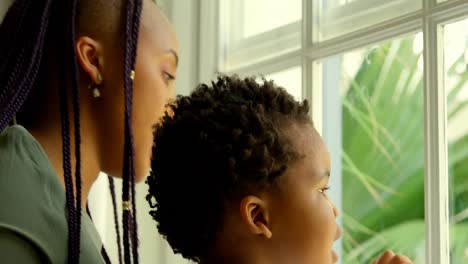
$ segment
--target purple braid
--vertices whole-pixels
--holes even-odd
[[[68,105],[67,94],[67,89],[59,88],[60,96],[61,121],[62,127],[62,137],[63,167],[65,181],[66,197],[66,202],[68,210],[68,218],[67,218],[69,230],[68,245],[69,250],[68,259],[68,263],[79,263],[75,261],[77,257],[75,248],[77,243],[76,244],[75,232],[77,224],[76,221],[76,213],[74,201],[74,193],[72,177],[71,155],[70,146],[70,126]],[[65,82],[65,78],[63,74],[60,74],[61,83]],[[64,74],[65,72],[65,68],[61,67]],[[62,63],[66,63],[64,58]]]
[[[43,7],[39,18],[40,22],[36,25],[36,21],[30,21],[33,26],[40,26],[34,29],[37,33],[34,37],[34,41],[32,42],[28,39],[23,39],[23,45],[20,52],[24,49],[31,48],[30,45],[34,45],[26,57],[31,58],[28,64],[20,63],[20,60],[16,61],[11,61],[11,63],[15,63],[15,65],[12,69],[7,66],[2,67],[3,72],[0,72],[0,76],[9,76],[15,80],[8,80],[9,86],[2,87],[3,91],[0,93],[3,94],[0,104],[1,115],[0,120],[0,131],[2,131],[10,122],[19,110],[19,109],[25,101],[35,82],[42,58],[43,48],[45,37],[49,24],[48,24],[50,13],[51,0],[46,0],[42,7]],[[0,35],[3,35],[6,26],[12,22],[8,20],[14,20],[16,16],[8,14],[5,19],[6,25],[1,24]],[[10,75],[8,71],[19,72],[25,75]],[[23,3],[20,2],[14,3],[19,5]],[[27,34],[23,37],[27,38]],[[8,61],[4,63],[9,63]]]
[[[132,81],[130,77],[133,68],[131,62],[131,57],[132,41],[131,37],[132,23],[132,19],[134,4],[133,0],[128,0],[126,8],[125,31],[124,69],[124,87],[125,109],[125,132],[124,153],[123,170],[122,201],[127,203],[130,199],[129,188],[129,182],[132,177],[131,174],[134,173],[133,166],[133,150],[131,134],[131,115]],[[131,213],[127,208],[123,208],[122,222],[123,222],[124,263],[129,264],[133,261],[131,261],[129,229]]]
[[[5,128],[23,106],[31,91],[37,84],[37,78],[42,62],[46,37],[50,30],[50,20],[52,16],[52,7],[62,2],[48,0],[16,0],[13,4],[0,27],[0,36],[15,33],[11,41],[2,42],[0,53],[3,59],[0,69],[0,108],[1,112],[0,121],[0,131]],[[70,138],[69,117],[67,101],[67,89],[59,89],[62,127],[63,153],[63,165],[65,181],[67,207],[69,208],[67,219],[69,228],[68,246],[69,248],[68,263],[79,263],[79,239],[77,239],[77,222],[75,206],[75,199],[72,180],[70,148]],[[66,85],[66,67],[62,67],[61,81],[62,87]],[[63,61],[63,65],[67,65],[67,61]]]
[[[132,193],[131,196],[132,203],[133,221],[130,221],[133,223],[132,228],[133,228],[132,237],[132,251],[134,259],[134,263],[138,263],[138,237],[137,218],[136,220],[137,214],[136,202],[135,185],[136,179],[135,173],[132,173],[131,188]],[[132,38],[134,41],[132,47],[132,64],[135,65],[137,56],[137,50],[139,35],[139,31],[143,4],[142,0],[136,0],[134,16],[133,17],[133,23]],[[133,109],[133,100],[130,100],[130,105],[131,105],[130,109]],[[129,137],[132,139],[134,137]]]
[[[61,1],[57,0],[16,0],[7,13],[3,22],[0,26],[0,37],[8,36],[10,41],[0,42],[0,112],[0,131],[4,129],[18,113],[33,90],[38,84],[37,78],[42,64],[45,42],[49,33],[53,31],[52,27],[57,27],[58,33],[62,33],[67,47],[58,47],[61,56],[57,56],[59,63],[59,87],[63,160],[63,166],[68,214],[67,220],[69,229],[68,246],[68,263],[79,263],[80,255],[81,203],[81,164],[80,95],[78,83],[79,75],[74,44],[76,36],[76,16],[78,0]],[[138,239],[137,232],[135,194],[134,142],[132,128],[132,118],[133,80],[129,77],[135,68],[140,18],[143,4],[141,0],[128,0],[126,12],[125,31],[124,89],[125,101],[125,134],[123,176],[123,188],[122,197],[124,201],[131,201],[132,211],[125,210],[122,217],[124,234],[124,250],[125,263],[130,263],[133,255],[133,263],[138,263]],[[73,112],[75,156],[76,160],[75,175],[75,190],[74,187],[71,160],[71,135],[70,122],[71,114]],[[71,13],[70,23],[58,24],[49,22],[53,16],[60,17],[61,21],[67,21]],[[69,92],[66,88],[70,83],[72,100],[71,112],[68,105]],[[117,215],[114,209],[119,248],[120,240]],[[122,264],[121,248],[119,250],[119,260]],[[71,83],[67,82],[66,76],[71,76]],[[115,200],[115,191],[111,194]]]
[[[4,24],[16,20],[16,25],[4,25],[2,29],[6,30],[1,34],[13,38],[7,42],[0,42],[0,50],[5,50],[10,49],[3,59],[0,63],[0,72],[4,72],[4,71],[11,59],[14,51],[13,47],[8,47],[6,43],[16,43],[18,38],[20,29],[23,24],[27,11],[30,7],[30,2],[26,1],[20,1],[17,5],[13,5],[10,10],[7,14],[7,16],[12,16],[13,14],[17,14],[20,16],[16,19],[9,19],[5,18]],[[22,65],[24,62],[24,49],[21,49],[20,56],[17,57],[18,59],[8,80],[6,87],[11,87],[11,83],[14,77],[18,75],[19,69],[18,65]],[[2,100],[8,90],[6,89],[0,92],[0,100]],[[5,87],[5,85],[0,82],[0,87]],[[25,10],[22,12],[18,12],[18,10]]]
[[[81,201],[82,195],[81,180],[81,134],[80,111],[80,94],[78,82],[79,76],[75,46],[76,32],[76,15],[78,3],[78,0],[71,0],[71,10],[70,33],[69,45],[70,55],[72,62],[71,64],[72,68],[72,89],[74,121],[75,156],[76,161],[75,168],[76,208],[75,206],[76,214],[76,224],[74,237],[76,245],[75,244],[74,253],[77,257],[79,263],[80,249],[81,217]]]

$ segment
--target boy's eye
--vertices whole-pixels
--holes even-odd
[[[320,189],[319,192],[323,194],[325,196],[327,196],[327,192],[330,188],[329,185],[328,187]]]

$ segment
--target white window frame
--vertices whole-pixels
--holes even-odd
[[[224,61],[224,67],[219,69],[225,71],[236,71],[242,69],[244,62],[251,60],[253,58],[261,59],[266,56],[275,53],[276,50],[286,50],[284,51],[298,50],[301,36],[300,32],[301,26],[301,22],[295,22],[279,27],[274,30],[269,31],[253,36],[243,38],[243,29],[234,27],[229,33],[223,34],[218,31],[220,38],[229,39],[229,45],[222,47],[220,42],[218,46],[221,50],[226,49],[221,54],[229,54],[229,56],[221,56],[218,58]],[[243,1],[237,1],[215,0],[217,7],[217,13],[212,15],[215,19],[217,23],[225,23],[225,21],[220,21],[217,19],[220,10],[236,10],[232,13],[237,13],[239,16],[230,16],[229,23],[234,24],[239,21],[243,20],[242,12],[243,8]],[[220,24],[222,28],[230,27],[228,25]],[[201,1],[201,5],[211,1]],[[297,48],[293,47],[297,44]]]
[[[351,31],[352,27],[362,26],[362,21],[369,20],[378,20],[382,14],[387,14],[392,15],[397,13],[402,9],[411,10],[415,10],[422,6],[420,2],[412,0],[413,1],[405,0],[358,0],[345,5],[332,8],[326,12],[323,16],[315,15],[316,19],[315,24],[321,23],[324,28],[330,28],[326,31],[333,30],[327,33],[332,36],[339,35],[342,31],[346,32]],[[317,31],[314,36],[316,40],[321,39],[323,34]],[[314,9],[322,9],[318,6],[314,6]],[[327,35],[322,37],[329,38]]]
[[[200,33],[200,40],[199,81],[210,81],[216,72],[222,71],[226,73],[249,74],[263,73],[268,74],[289,68],[300,63],[302,67],[303,97],[313,102],[312,116],[319,131],[324,132],[325,138],[341,138],[341,131],[329,130],[323,120],[338,120],[340,112],[329,107],[332,96],[326,96],[332,91],[322,91],[322,82],[326,82],[326,76],[322,76],[320,60],[391,39],[418,32],[424,32],[424,58],[425,166],[425,212],[426,234],[426,264],[441,264],[450,263],[449,240],[449,205],[447,137],[445,76],[443,42],[443,25],[468,17],[468,0],[453,0],[442,2],[435,0],[423,0],[422,9],[366,28],[321,42],[313,42],[319,37],[314,25],[313,0],[303,0],[302,39],[301,48],[287,53],[250,64],[231,68],[225,72],[221,66],[224,59],[219,53],[221,46],[219,12],[219,0],[202,0],[200,4]],[[341,151],[339,142],[330,146],[332,154]],[[339,193],[334,194],[339,200],[341,191],[341,182],[332,183]],[[340,159],[335,157],[334,163],[339,165]],[[244,56],[248,56],[249,51],[238,51],[245,52]],[[331,141],[327,139],[329,146]]]

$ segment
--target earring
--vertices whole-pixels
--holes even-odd
[[[102,82],[102,77],[100,73],[98,73],[96,77],[96,82],[99,86]]]
[[[99,98],[101,95],[99,88],[96,86],[93,88],[93,97],[95,98]]]
[[[101,93],[99,89],[99,86],[102,82],[102,77],[100,73],[98,73],[96,77],[96,82],[90,84],[89,89],[92,89],[93,97],[95,98],[99,98],[101,95]]]

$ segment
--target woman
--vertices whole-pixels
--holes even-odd
[[[339,238],[341,232],[335,220],[339,212],[327,195],[330,173],[330,157],[325,144],[313,126],[307,101],[300,103],[272,82],[265,81],[261,84],[251,78],[226,77],[219,77],[212,87],[201,85],[189,96],[179,97],[157,127],[153,149],[152,172],[147,181],[150,187],[147,199],[153,209],[150,213],[158,223],[158,230],[167,240],[175,252],[198,263],[209,264],[287,264],[327,264],[336,262],[339,256],[331,250],[333,242]],[[407,258],[388,251],[373,263],[379,264],[411,263]]]
[[[89,190],[100,171],[123,179],[123,259],[125,263],[138,263],[137,224],[132,220],[135,213],[134,182],[142,180],[149,169],[152,140],[152,127],[162,114],[167,100],[173,98],[178,46],[176,37],[168,21],[152,0],[15,0],[0,27],[0,120],[0,197],[5,203],[0,208],[0,254],[4,263],[101,263],[106,260],[105,250],[101,251],[101,243],[95,228],[87,215],[82,213]]]

